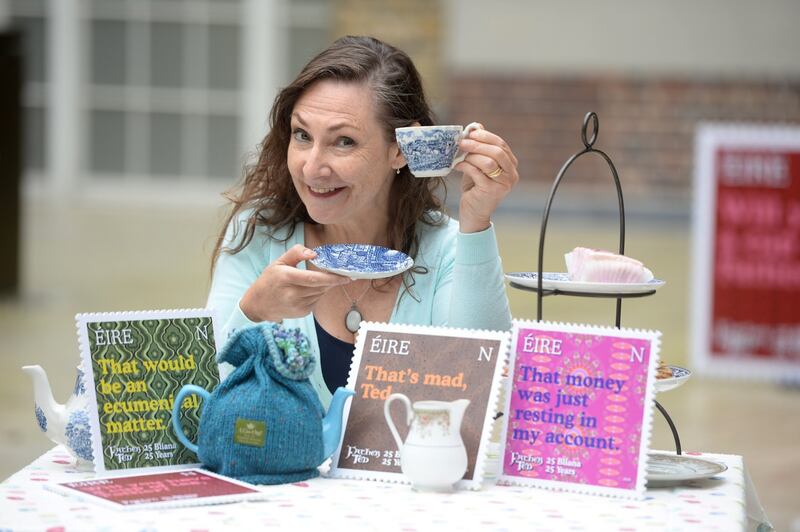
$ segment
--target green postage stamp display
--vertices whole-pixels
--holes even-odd
[[[89,409],[96,472],[106,472],[171,468],[198,464],[197,456],[178,442],[172,428],[171,417],[175,395],[186,384],[194,384],[211,391],[220,383],[216,357],[218,347],[212,310],[204,309],[81,314],[76,316],[83,368],[92,391]],[[182,423],[188,437],[194,441],[199,421],[201,407],[197,395],[185,399],[181,407]]]

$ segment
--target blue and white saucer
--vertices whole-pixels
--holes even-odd
[[[313,249],[317,254],[316,258],[309,261],[319,269],[356,279],[377,279],[389,277],[402,273],[412,267],[414,263],[412,258],[402,252],[384,247],[365,244],[334,244],[320,246]]]

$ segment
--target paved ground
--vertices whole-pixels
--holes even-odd
[[[24,364],[41,364],[48,372],[57,399],[65,401],[73,385],[78,353],[73,316],[81,312],[203,307],[209,279],[209,258],[221,212],[217,207],[101,206],[97,203],[64,206],[38,199],[24,204],[23,257],[23,288],[20,298],[0,302],[0,404],[5,405],[0,426],[0,479],[5,478],[52,446],[38,431],[33,414],[31,385],[19,369]],[[797,495],[800,483],[800,391],[769,384],[697,380],[659,398],[678,424],[685,449],[743,455],[767,510],[779,530],[800,529]],[[653,220],[635,216],[628,220],[627,253],[646,262],[668,284],[653,297],[626,302],[623,308],[623,326],[659,329],[663,332],[662,355],[669,362],[687,365],[687,311],[689,307],[689,227],[677,210]],[[555,214],[547,241],[545,270],[563,270],[563,253],[577,245],[616,249],[617,229],[614,217],[575,219]],[[506,271],[535,269],[541,213],[517,207],[496,222]],[[546,298],[543,316],[548,320],[613,324],[613,301],[569,298]],[[514,317],[535,318],[535,296],[512,289],[510,293]],[[653,448],[671,448],[667,425],[657,416],[654,425]]]

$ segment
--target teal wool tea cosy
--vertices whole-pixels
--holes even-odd
[[[211,471],[255,484],[277,484],[301,481],[318,475],[317,467],[324,461],[322,422],[325,412],[308,378],[314,368],[315,360],[311,354],[307,338],[298,330],[287,330],[276,324],[260,324],[239,331],[230,339],[219,355],[219,361],[231,363],[236,369],[217,387],[203,406],[198,439],[198,459]]]

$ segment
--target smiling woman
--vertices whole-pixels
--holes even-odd
[[[332,242],[373,242],[383,245],[389,244],[385,230],[389,225],[390,194],[396,171],[406,164],[396,144],[385,139],[372,104],[372,94],[367,84],[323,79],[309,88],[296,102],[291,121],[291,136],[287,157],[288,167],[295,187],[310,216],[318,225],[312,226],[316,233],[327,231]]]
[[[413,178],[395,139],[395,128],[434,124],[416,67],[404,52],[370,37],[343,37],[310,61],[291,84],[279,92],[270,114],[271,131],[264,140],[256,163],[247,170],[243,183],[229,194],[233,206],[218,241],[208,306],[216,309],[223,324],[223,338],[240,328],[260,322],[280,322],[305,332],[320,363],[310,378],[324,405],[329,404],[332,390],[346,383],[355,340],[351,318],[354,314],[370,321],[490,329],[509,329],[510,314],[491,215],[518,180],[517,159],[504,140],[480,126],[458,144],[467,157],[454,168],[463,173],[458,222],[444,214],[438,193],[444,178]],[[315,247],[334,244],[370,244],[401,251],[414,259],[414,268],[382,280],[355,280],[318,269],[308,260],[316,258]]]

